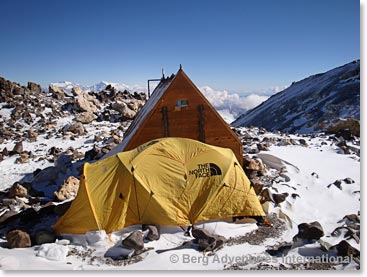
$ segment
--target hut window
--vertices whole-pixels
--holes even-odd
[[[181,107],[188,106],[189,104],[188,105],[188,100],[177,100],[177,102],[176,106]]]

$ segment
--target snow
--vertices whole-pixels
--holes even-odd
[[[285,211],[293,220],[295,224],[299,224],[303,222],[311,222],[317,219],[329,234],[338,226],[337,222],[345,215],[350,214],[357,214],[360,209],[359,194],[352,193],[360,189],[360,173],[359,162],[346,155],[341,155],[330,149],[320,150],[294,146],[282,147],[272,147],[269,153],[296,165],[301,170],[297,174],[291,167],[287,167],[292,181],[289,185],[297,188],[296,193],[300,194],[302,199],[297,199],[292,205],[292,207],[285,207]],[[342,191],[334,186],[327,188],[327,186],[337,180],[346,178],[351,177],[356,183],[343,186]],[[286,192],[293,193],[292,189],[278,185],[279,193]],[[319,178],[312,176],[313,172],[317,173]],[[327,194],[327,199],[324,198]]]
[[[266,153],[274,156],[273,160],[287,169],[286,175],[290,178],[289,182],[282,181],[273,183],[272,191],[277,188],[278,193],[296,193],[301,196],[295,199],[288,197],[286,201],[277,206],[269,204],[269,211],[278,214],[284,214],[289,218],[288,229],[278,238],[269,238],[264,242],[258,245],[251,245],[246,243],[230,246],[226,245],[211,256],[199,252],[189,245],[185,247],[179,247],[193,238],[185,236],[182,228],[171,226],[161,227],[161,236],[159,240],[145,243],[145,248],[153,248],[142,254],[143,260],[139,262],[126,265],[109,265],[97,259],[87,258],[83,259],[74,255],[68,256],[68,251],[79,251],[86,254],[89,248],[96,257],[118,257],[132,255],[132,251],[121,246],[121,242],[132,230],[138,230],[140,226],[133,226],[108,234],[103,231],[91,231],[83,235],[63,235],[63,239],[55,243],[23,249],[12,249],[0,248],[0,268],[7,270],[22,269],[35,270],[117,270],[167,270],[221,270],[237,263],[253,265],[261,260],[276,265],[282,262],[281,258],[272,257],[265,252],[268,247],[281,242],[289,242],[298,231],[297,225],[304,222],[320,221],[326,235],[322,239],[332,245],[336,244],[344,237],[340,236],[335,237],[331,236],[332,231],[343,224],[339,221],[347,214],[357,214],[360,210],[359,193],[353,193],[360,190],[360,164],[359,157],[352,155],[339,155],[335,146],[329,142],[325,144],[326,138],[318,136],[314,138],[306,137],[307,147],[299,145],[279,146],[273,145]],[[218,234],[227,238],[245,235],[259,228],[253,223],[235,223],[223,220],[200,223],[197,226]],[[10,158],[3,161],[0,169],[2,174],[8,182],[18,180],[27,172],[31,172],[37,167],[42,167],[42,161],[23,165],[14,165],[14,159]],[[287,256],[295,261],[299,259],[304,259],[310,255],[320,256],[319,245],[316,243],[292,249]],[[42,137],[34,144],[25,144],[25,148],[33,146],[37,149],[42,144],[62,146],[64,148],[72,144],[74,148],[83,147],[90,135],[68,143],[56,139],[46,140]],[[352,178],[356,183],[350,184],[342,184],[341,190],[334,186],[326,187],[336,180],[348,178]],[[105,128],[95,123],[87,127],[91,130],[97,127],[100,132]],[[282,138],[282,135],[269,133],[263,136]],[[347,241],[359,250],[360,245],[351,240]],[[292,135],[287,138],[299,139],[304,137]],[[352,263],[348,267],[355,270],[356,265]]]
[[[11,115],[11,111],[12,112],[14,108],[4,108],[2,107],[6,105],[6,103],[0,103],[0,122],[5,121],[5,122],[10,119]]]
[[[47,243],[40,246],[36,254],[37,257],[45,258],[52,261],[57,261],[61,262],[65,260],[69,250],[67,246],[63,245],[59,245],[55,243]]]

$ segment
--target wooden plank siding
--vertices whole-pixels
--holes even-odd
[[[230,129],[229,125],[225,122],[200,91],[192,82],[184,72],[180,69],[162,96],[156,104],[151,110],[146,118],[124,149],[125,151],[133,149],[146,142],[155,139],[165,137],[165,126],[168,127],[168,133],[170,137],[181,137],[199,140],[202,136],[206,143],[217,146],[231,148],[242,165],[242,143],[234,132]],[[177,100],[188,100],[188,106],[177,107]],[[200,118],[200,113],[199,106],[202,105],[202,118]],[[168,119],[168,124],[164,121]],[[202,120],[202,126],[199,125]],[[164,108],[166,112],[163,113]]]

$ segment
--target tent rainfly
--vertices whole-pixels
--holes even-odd
[[[216,146],[231,148],[238,160],[242,164],[243,156],[242,158],[243,150],[241,141],[219,114],[180,67],[176,75],[165,78],[163,77],[147,102],[142,108],[126,132],[123,141],[108,153],[105,157],[124,151],[129,151],[151,140],[166,137],[179,137],[192,139]]]
[[[176,226],[185,226],[202,221],[239,216],[265,216],[262,207],[242,168],[233,153],[230,149],[213,146],[189,139],[181,138],[165,138],[151,141],[133,150],[116,154],[91,164],[85,163],[78,193],[70,207],[54,226],[54,230],[59,233],[81,234],[93,230],[105,230],[109,233],[135,224],[152,224]]]

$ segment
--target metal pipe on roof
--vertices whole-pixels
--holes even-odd
[[[147,83],[148,81],[148,97],[149,99],[151,95],[150,94],[150,82],[157,81],[161,81],[161,79],[148,79]]]

